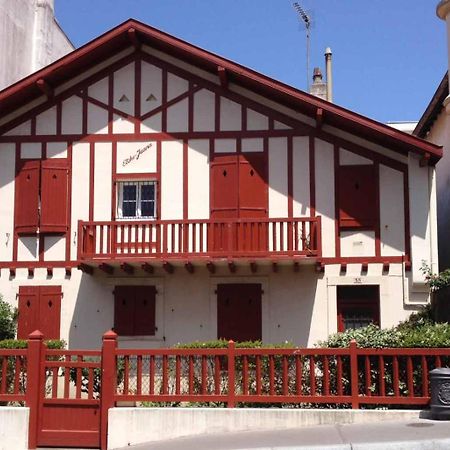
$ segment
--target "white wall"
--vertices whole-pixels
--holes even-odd
[[[0,450],[28,450],[28,445],[29,413],[29,408],[25,407],[8,407],[0,406]]]
[[[335,181],[334,171],[334,147],[333,145],[319,139],[315,139],[315,175],[316,197],[316,214],[322,216],[322,255],[325,257],[335,257],[335,189],[334,185]]]
[[[0,217],[3,217],[0,221],[0,260],[5,261],[11,261],[12,257],[14,217],[13,210],[14,212],[15,174],[15,144],[0,144],[0,154],[2,157],[0,167]]]

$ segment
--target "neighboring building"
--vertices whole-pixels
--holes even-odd
[[[56,60],[72,51],[74,47],[57,22],[54,16],[54,0],[0,0],[0,58],[2,62],[0,66],[0,90]]]
[[[112,327],[119,333],[121,345],[160,347],[184,341],[230,338],[237,340],[262,339],[266,342],[291,341],[299,345],[311,345],[336,330],[378,322],[384,327],[393,326],[429,300],[421,269],[422,262],[437,266],[434,166],[441,156],[441,148],[281,83],[131,19],[79,49],[0,93],[0,259],[0,293],[19,308],[19,338],[39,327],[47,337],[65,338],[73,348],[98,347],[103,332]]]
[[[450,242],[448,238],[448,231],[450,227],[450,148],[449,144],[450,130],[448,113],[445,106],[448,102],[447,98],[449,94],[448,76],[447,71],[439,85],[430,102],[414,130],[413,134],[436,144],[443,146],[443,157],[436,168],[437,206],[438,230],[439,258],[439,268],[443,270],[450,267]]]

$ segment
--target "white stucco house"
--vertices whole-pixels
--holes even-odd
[[[19,309],[19,338],[38,328],[49,338],[62,337],[73,348],[98,348],[103,332],[114,327],[122,346],[162,347],[181,342],[222,338],[238,340],[261,339],[267,343],[288,340],[300,346],[311,345],[333,332],[374,322],[389,328],[429,301],[421,270],[422,260],[437,269],[435,165],[443,155],[440,147],[296,89],[139,22],[130,20],[0,92],[0,293]]]

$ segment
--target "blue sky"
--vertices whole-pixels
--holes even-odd
[[[447,67],[446,33],[445,24],[435,16],[436,0],[296,0],[311,14],[314,23],[311,40],[311,67],[320,66],[324,72],[323,52],[328,45],[333,50],[334,95],[335,103],[381,121],[417,120],[424,111]],[[56,17],[74,44],[78,47],[131,17],[137,19],[201,47],[301,89],[306,87],[305,33],[289,0],[55,0]]]

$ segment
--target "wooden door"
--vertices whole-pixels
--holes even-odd
[[[260,284],[219,284],[217,288],[217,322],[218,338],[230,340],[237,342],[260,340],[262,339],[262,313],[261,298],[262,292]]]
[[[256,225],[249,223],[249,219],[255,219],[268,218],[268,196],[266,155],[261,152],[229,155],[216,155],[211,166],[211,218],[213,222],[210,229],[209,242],[210,248],[217,251],[232,253],[236,251],[259,251],[266,250],[267,244],[267,233],[266,224]]]

